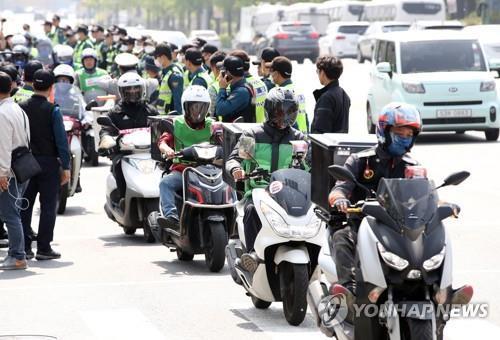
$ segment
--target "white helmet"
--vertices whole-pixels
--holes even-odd
[[[198,124],[203,123],[207,115],[211,102],[210,96],[208,90],[202,86],[196,85],[191,85],[184,91],[181,99],[184,116],[186,120],[190,123],[194,124]]]
[[[13,36],[11,42],[13,47],[18,46],[16,45],[28,46],[28,42],[26,38],[22,35],[21,34],[17,34]]]
[[[57,83],[57,78],[61,76],[63,76],[67,77],[71,79],[71,83],[73,84],[76,77],[75,73],[72,67],[66,64],[59,64],[53,71]]]
[[[139,63],[139,59],[134,55],[129,53],[119,53],[115,58],[115,62],[118,66],[123,67],[134,67]]]
[[[128,72],[119,77],[117,84],[120,96],[123,102],[128,103],[137,103],[146,99],[146,88],[144,79],[138,74],[134,72]]]
[[[57,60],[58,63],[65,64],[71,64],[73,60],[73,56],[74,50],[71,46],[65,45],[56,45],[54,48],[54,52],[56,56]]]
[[[92,48],[87,48],[82,51],[81,59],[83,63],[83,59],[90,57],[94,58],[97,62],[98,56],[96,50]]]

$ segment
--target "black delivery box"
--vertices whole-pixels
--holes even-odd
[[[223,153],[224,167],[232,151],[236,145],[239,139],[243,132],[249,130],[254,127],[260,126],[262,124],[254,123],[223,123]],[[225,182],[234,188],[237,188],[233,178],[231,174],[227,173],[224,168],[223,173],[223,178]]]
[[[150,127],[151,135],[151,156],[153,160],[159,161],[163,161],[161,154],[157,145],[157,143],[162,134],[165,132],[173,133],[173,119],[179,116],[173,115],[162,115],[158,116],[148,116],[148,126]]]
[[[343,165],[350,154],[359,152],[377,145],[377,140],[375,135],[332,134],[310,134],[309,137],[311,141],[312,155],[311,181],[312,202],[326,212],[330,211],[328,200],[328,196],[336,181],[328,174],[328,167],[332,165]]]

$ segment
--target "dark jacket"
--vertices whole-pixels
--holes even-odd
[[[55,157],[60,159],[63,169],[66,170],[70,169],[70,155],[68,143],[63,121],[63,117],[58,106],[48,102],[47,98],[40,95],[34,94],[31,98],[20,103],[20,107],[24,110],[29,119],[30,131],[31,138],[30,143],[33,155],[36,156]]]
[[[418,162],[411,158],[410,154],[406,154],[402,157],[398,157],[394,158],[379,146],[350,155],[346,161],[344,166],[353,173],[356,178],[361,184],[365,185],[368,189],[376,191],[381,178],[405,178],[405,170],[407,166],[418,165]],[[356,187],[354,183],[349,181],[338,181],[332,190],[333,196],[342,196],[348,198],[353,204],[360,200],[364,200],[367,194],[363,189]]]
[[[108,115],[116,127],[121,130],[147,127],[148,123],[147,116],[154,116],[158,115],[158,111],[152,106],[146,103],[134,104],[127,104],[120,102],[110,111]],[[107,135],[113,135],[112,129],[103,126],[100,133],[100,137]]]
[[[254,116],[255,117],[251,102],[252,100],[251,90],[248,85],[244,78],[231,84],[231,89],[229,94],[227,89],[221,88],[217,95],[215,112],[216,116],[220,116],[224,122],[231,122],[241,116],[244,118],[244,122],[255,122]]]
[[[338,80],[335,80],[323,88],[313,92],[316,102],[313,121],[311,127],[311,133],[348,133],[349,125],[349,117],[350,99],[346,92],[339,86]]]

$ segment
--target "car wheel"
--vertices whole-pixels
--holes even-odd
[[[485,130],[485,136],[487,141],[494,141],[498,140],[500,132],[500,129],[496,128],[497,129],[489,129]]]

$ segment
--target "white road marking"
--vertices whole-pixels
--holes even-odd
[[[81,317],[94,336],[92,339],[99,340],[135,340],[139,339],[158,340],[166,340],[166,337],[162,335],[154,325],[137,309],[110,309],[108,310],[97,310],[80,312]]]

